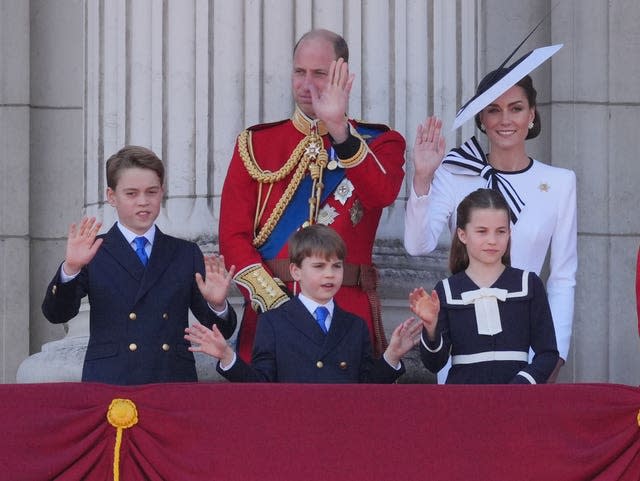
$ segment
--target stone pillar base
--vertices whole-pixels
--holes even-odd
[[[67,323],[67,333],[64,338],[44,344],[41,352],[31,355],[20,364],[16,378],[17,383],[73,382],[81,382],[83,363],[89,338],[89,305],[83,302],[78,315]]]

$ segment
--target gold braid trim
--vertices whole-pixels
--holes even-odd
[[[276,172],[264,171],[258,166],[251,147],[251,131],[245,130],[240,135],[238,141],[238,148],[240,156],[251,178],[262,184],[267,183],[272,184],[286,178],[297,164],[293,177],[265,223],[254,238],[252,243],[254,247],[258,248],[264,244],[275,228],[305,175],[311,161],[316,159],[324,151],[322,139],[317,133],[313,132],[300,141],[283,167]]]
[[[339,165],[345,168],[351,168],[356,166],[363,162],[368,152],[365,142],[361,140],[359,148],[355,155],[354,155],[348,159],[339,159]]]
[[[283,179],[292,172],[294,168],[302,156],[306,147],[306,139],[303,139],[294,150],[285,164],[277,172],[272,172],[263,170],[259,167],[251,149],[251,153],[248,148],[251,144],[251,131],[245,130],[239,135],[238,142],[238,148],[240,156],[251,178],[261,183],[274,183]]]
[[[277,307],[285,302],[289,299],[288,295],[284,292],[278,283],[278,279],[271,276],[261,264],[251,264],[238,272],[234,277],[235,282],[248,290],[249,292],[253,309],[257,312],[262,312]]]
[[[322,182],[322,172],[327,163],[327,154],[323,144],[322,135],[326,134],[326,128],[321,121],[310,119],[296,106],[292,121],[295,128],[306,136],[297,145],[284,165],[275,172],[261,169],[257,162],[253,151],[252,134],[251,130],[245,130],[238,136],[238,151],[242,161],[250,177],[259,183],[259,198],[254,221],[254,238],[252,242],[254,247],[259,248],[264,244],[275,228],[293,197],[308,169],[313,179],[312,196],[309,200],[310,208],[309,223],[315,223],[318,214],[320,198],[324,186]],[[263,226],[258,231],[258,225],[264,213],[273,184],[289,176],[295,167],[296,169],[287,187]],[[266,198],[262,201],[262,184],[270,184]],[[358,152],[362,161],[367,154],[361,155],[362,145]]]
[[[366,156],[370,154],[375,161],[380,170],[386,175],[386,171],[373,151],[369,147],[365,139],[358,133],[356,128],[349,124],[350,133],[352,135],[360,140],[360,146],[355,155],[348,159],[339,159],[339,166],[346,168],[352,168],[363,162]]]
[[[309,117],[301,111],[297,105],[296,106],[294,113],[291,119],[294,126],[298,131],[305,135],[309,135],[313,129],[316,129],[319,135],[323,136],[327,134],[328,130],[322,121],[318,120],[314,120]]]
[[[257,248],[263,245],[264,243],[270,235],[282,216],[286,207],[287,207],[305,174],[310,161],[308,157],[304,156],[292,178],[283,195],[279,200],[267,220],[253,240],[253,245]]]

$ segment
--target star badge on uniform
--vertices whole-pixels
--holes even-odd
[[[548,183],[544,182],[543,182],[541,183],[540,183],[539,187],[538,187],[540,191],[544,192],[548,192],[550,190],[550,186]]]
[[[321,151],[321,147],[314,141],[309,143],[305,150],[305,155],[314,160],[317,158]]]
[[[334,198],[342,204],[340,205],[345,205],[346,201],[351,197],[355,189],[352,183],[346,178],[342,180],[342,181],[334,191]]]
[[[338,213],[335,208],[329,205],[325,205],[318,213],[317,223],[325,225],[329,225],[333,223],[339,214]]]

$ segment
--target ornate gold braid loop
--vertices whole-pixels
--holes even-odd
[[[258,234],[254,239],[253,242],[254,247],[259,247],[264,243],[271,233],[280,219],[286,207],[291,200],[301,181],[304,176],[310,160],[306,155],[299,164],[297,169],[283,195],[279,200],[270,215],[266,223],[263,225]]]
[[[240,134],[238,145],[241,158],[250,176],[255,180],[261,183],[274,183],[286,177],[297,163],[297,168],[289,184],[266,221],[252,242],[253,246],[258,248],[263,245],[279,221],[303,178],[313,156],[305,155],[306,149],[312,142],[319,142],[322,146],[322,139],[316,134],[308,135],[300,141],[283,167],[276,172],[270,172],[261,170],[249,150],[248,145],[250,138],[250,132],[245,130]]]
[[[258,165],[252,154],[249,150],[248,145],[250,143],[251,131],[245,130],[239,135],[238,142],[238,148],[240,156],[251,178],[261,183],[274,183],[283,179],[292,172],[299,160],[301,158],[308,143],[308,138],[303,139],[294,150],[285,164],[277,172],[264,171]]]

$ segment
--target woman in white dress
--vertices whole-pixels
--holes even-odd
[[[413,151],[414,176],[406,210],[404,245],[410,255],[425,255],[434,250],[445,225],[454,233],[456,226],[456,207],[467,194],[481,187],[496,188],[502,192],[511,209],[512,234],[511,257],[512,266],[534,272],[539,275],[549,250],[549,276],[545,285],[552,314],[560,359],[548,382],[554,382],[568,354],[572,328],[575,280],[577,264],[576,178],[573,171],[548,165],[529,157],[526,151],[525,140],[536,137],[541,129],[540,116],[536,108],[536,91],[529,75],[525,75],[495,99],[488,99],[487,104],[475,117],[476,126],[488,137],[489,154],[485,155],[474,136],[444,157],[444,139],[441,134],[441,120],[431,116],[418,129]],[[513,69],[502,67],[486,76],[479,84],[477,97],[505,76]],[[441,384],[447,375],[446,368],[437,375]]]

